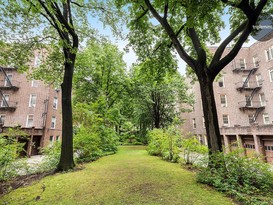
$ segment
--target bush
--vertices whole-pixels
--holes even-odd
[[[207,146],[202,145],[196,138],[197,137],[193,136],[185,140],[184,138],[182,141],[182,150],[184,162],[187,165],[194,165],[194,164],[198,166],[201,162],[201,165],[205,156],[206,157],[208,153],[208,149]]]
[[[22,163],[18,162],[15,160],[19,157],[19,153],[23,151],[23,149],[24,143],[19,143],[16,138],[16,136],[20,136],[25,137],[25,133],[15,128],[11,128],[7,130],[7,132],[1,134],[0,137],[0,148],[1,146],[0,153],[0,181],[4,180],[8,180],[10,178],[18,175],[18,171],[23,167],[25,166],[25,163],[21,160]]]
[[[40,169],[36,171],[38,172],[43,172],[52,170],[56,169],[60,159],[61,151],[61,143],[57,141],[51,146],[45,147],[41,149],[41,152],[44,156],[44,158],[39,168]]]
[[[178,162],[179,158],[179,149],[181,141],[181,137],[177,131],[174,127],[171,127],[166,130],[160,129],[152,129],[154,130],[148,132],[148,136],[149,142],[147,150],[150,155],[160,156],[165,160],[167,160],[173,162]]]
[[[272,195],[273,187],[273,175],[270,169],[270,165],[263,162],[257,159],[249,158],[245,157],[239,149],[235,151],[225,155],[222,153],[214,154],[211,159],[219,162],[218,159],[223,158],[224,160],[221,164],[217,163],[211,163],[209,167],[203,169],[197,176],[198,182],[204,183],[210,185],[214,187],[218,190],[227,193],[227,194],[235,197],[239,201],[245,204],[269,204],[273,202],[273,201],[263,201],[266,200],[260,197],[263,195],[265,196],[271,193]]]

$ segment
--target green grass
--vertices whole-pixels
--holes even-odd
[[[225,197],[220,193],[196,182],[194,173],[182,169],[179,165],[166,162],[157,157],[149,156],[144,147],[138,146],[129,146],[120,148],[117,154],[104,157],[94,162],[85,165],[85,169],[78,171],[67,173],[61,173],[47,177],[29,186],[15,190],[0,199],[0,204],[51,204],[61,204],[65,205],[84,204],[98,205],[111,204],[115,205],[122,204],[157,204],[172,205],[176,204],[183,205],[214,205],[218,204],[223,205],[234,204],[231,200]],[[45,186],[45,191],[42,193],[42,186]],[[41,198],[36,200],[37,195]]]

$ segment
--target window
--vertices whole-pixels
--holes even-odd
[[[8,107],[9,97],[9,95],[7,94],[3,94],[1,103],[1,107]]]
[[[253,57],[253,64],[255,68],[259,67],[259,60],[257,55],[256,55],[254,56]]]
[[[51,129],[55,129],[56,125],[56,117],[54,116],[52,116],[51,123]]]
[[[266,104],[265,96],[264,93],[260,93],[259,95],[260,101],[261,106],[265,106]]]
[[[53,102],[53,109],[57,109],[58,102],[58,98],[56,97],[54,97]]]
[[[37,96],[36,94],[31,94],[30,96],[29,103],[29,107],[35,107],[36,106],[36,102]]]
[[[33,79],[31,82],[31,87],[38,87],[38,81]]]
[[[218,83],[219,87],[224,87],[224,78],[223,77],[219,79]]]
[[[271,69],[270,71],[269,69],[270,82],[273,82],[273,69]]]
[[[7,76],[5,78],[4,86],[7,87],[11,86],[12,79],[13,75],[11,74],[7,74]]]
[[[244,76],[242,77],[243,87],[249,87],[249,81],[247,81],[247,76]]]
[[[2,126],[5,122],[6,115],[2,114],[0,114],[0,124],[2,124]]]
[[[30,114],[32,115],[28,115],[27,118],[26,128],[27,127],[33,127],[34,123],[34,115]]]
[[[207,127],[205,125],[205,121],[204,117],[202,117],[203,123],[203,128]]]
[[[256,77],[257,84],[259,87],[262,86],[262,78],[261,74],[257,74]]]
[[[246,105],[246,107],[251,107],[252,106],[252,102],[249,95],[245,95]]]
[[[40,54],[37,54],[35,57],[34,63],[34,67],[36,67],[40,66],[41,63]]]
[[[251,144],[245,144],[244,147],[248,149],[255,149],[255,145]]]
[[[272,59],[273,59],[273,46],[269,48],[270,49],[265,50],[266,60],[268,61]]]
[[[223,107],[227,107],[227,102],[226,95],[220,95],[221,106]]]
[[[54,136],[50,136],[50,140],[49,138],[50,144],[48,145],[52,146],[54,142]]]
[[[240,59],[239,62],[241,70],[242,69],[246,69],[246,66],[245,59]]]
[[[229,116],[227,115],[223,115],[223,125],[225,126],[229,126]]]
[[[59,135],[56,136],[56,141],[59,141],[60,139]]]
[[[254,122],[254,118],[253,114],[249,114],[248,116],[249,124],[252,124]]]
[[[270,124],[270,119],[268,114],[266,113],[264,113],[263,116],[264,124]]]
[[[193,125],[193,129],[196,129],[196,119],[194,117],[192,120]]]

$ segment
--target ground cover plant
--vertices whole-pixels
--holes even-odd
[[[197,176],[197,181],[215,187],[218,191],[223,192],[230,196],[234,197],[239,202],[243,204],[249,204],[266,205],[273,204],[273,174],[271,168],[269,164],[265,163],[260,159],[250,158],[246,157],[241,149],[236,150],[224,155],[224,162],[220,162],[222,163],[220,167],[215,167],[212,165],[206,168],[203,168],[201,172]],[[213,156],[213,160],[219,160],[223,156],[218,156],[224,154],[218,153]]]
[[[180,165],[175,163],[168,163],[157,157],[149,156],[144,146],[129,146],[120,148],[117,154],[104,157],[94,162],[86,164],[84,169],[78,171],[65,173],[59,173],[42,179],[29,186],[15,190],[8,194],[0,198],[0,204],[62,204],[70,205],[75,204],[171,204],[217,205],[220,201],[222,205],[229,205],[234,204],[230,199],[225,197],[220,193],[196,182],[194,173],[181,169]]]

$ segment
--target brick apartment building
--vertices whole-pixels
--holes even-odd
[[[221,77],[214,84],[214,91],[218,114],[218,118],[222,139],[222,143],[226,148],[227,152],[239,146],[243,147],[246,155],[260,154],[264,155],[266,162],[273,163],[273,75],[273,31],[265,37],[264,41],[258,41],[251,46],[242,48],[235,59],[223,69]],[[192,87],[192,91],[195,95],[195,102],[192,112],[183,114],[182,117],[186,121],[182,126],[183,131],[194,133],[202,143],[207,144],[206,135],[202,107],[200,88],[199,84],[195,83]],[[217,48],[211,48],[213,52]]]
[[[29,80],[26,75],[18,72],[16,68],[10,67],[4,67],[0,66],[0,97],[1,99],[0,104],[1,130],[2,132],[11,127],[19,127],[29,135],[28,139],[18,137],[18,140],[25,143],[24,149],[27,151],[23,154],[25,155],[30,156],[39,154],[39,148],[46,146],[61,138],[61,130],[62,126],[61,113],[61,91],[53,89],[51,86],[45,85],[42,81],[34,80]],[[35,58],[35,62],[32,62],[35,64],[37,58]]]

